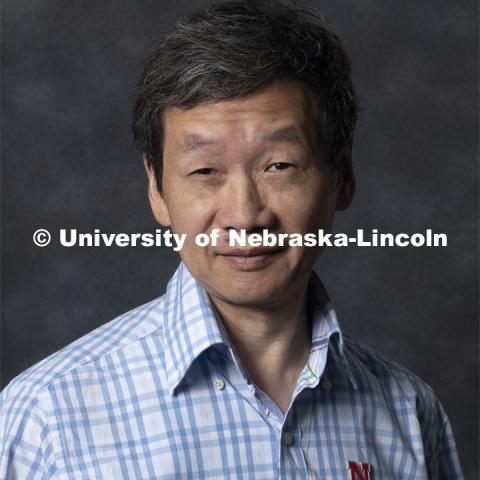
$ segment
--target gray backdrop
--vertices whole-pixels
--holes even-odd
[[[329,249],[317,266],[331,293],[344,329],[412,369],[433,386],[451,417],[467,479],[477,478],[478,306],[477,21],[477,2],[437,0],[415,1],[327,0],[304,2],[319,7],[346,44],[353,61],[354,78],[363,107],[354,152],[359,189],[353,207],[337,217],[336,231],[350,231],[362,227],[394,232],[433,230],[448,233],[448,248]],[[57,233],[60,227],[91,231],[97,227],[106,232],[148,232],[156,228],[147,203],[142,163],[132,146],[129,128],[132,93],[143,60],[160,32],[170,27],[175,19],[207,1],[4,0],[2,24],[2,277],[2,386],[25,368],[120,313],[160,295],[179,258],[168,249],[114,248],[59,248],[57,240],[44,249],[33,246],[32,233],[41,226]]]

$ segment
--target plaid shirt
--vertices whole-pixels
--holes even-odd
[[[409,371],[341,333],[334,312],[321,283],[313,273],[309,288],[310,299],[315,302],[312,312],[312,345],[309,360],[299,377],[288,412],[284,415],[272,400],[255,386],[242,366],[205,292],[181,264],[170,282],[165,295],[106,324],[31,368],[18,377],[2,392],[0,416],[0,479],[153,479],[174,478],[197,479],[274,479],[278,478],[380,480],[409,479],[461,479],[462,475],[449,422],[433,391]]]

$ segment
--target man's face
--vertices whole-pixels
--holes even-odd
[[[282,80],[248,96],[189,108],[169,107],[164,115],[164,146],[162,195],[156,188],[154,174],[149,170],[149,196],[155,216],[162,225],[170,225],[175,233],[188,235],[186,243],[180,254],[188,269],[214,299],[232,304],[261,308],[279,304],[301,294],[320,250],[312,247],[257,248],[228,246],[229,233],[234,230],[260,233],[264,228],[273,233],[316,233],[319,228],[330,231],[339,196],[345,196],[341,181],[326,167],[316,142],[313,113],[309,107],[312,103],[308,91],[297,82]],[[217,246],[198,247],[195,243],[195,235],[209,232],[219,228],[220,234]]]

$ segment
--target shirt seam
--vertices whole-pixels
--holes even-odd
[[[405,375],[410,381],[414,380],[424,388],[432,395],[434,396],[433,388],[409,369],[400,364],[373,348],[354,339],[348,334],[344,332],[344,339],[350,348],[357,348],[373,356],[378,362],[383,364],[390,369],[396,369]]]
[[[144,334],[133,339],[127,343],[118,347],[114,347],[106,352],[101,353],[83,362],[74,365],[70,368],[64,371],[58,372],[54,376],[44,383],[37,383],[36,379],[31,380],[28,376],[17,381],[14,381],[5,388],[17,387],[30,385],[32,387],[31,392],[26,396],[34,399],[53,384],[60,379],[80,369],[88,366],[97,362],[101,359],[120,351],[131,345],[135,342],[139,341],[147,336],[159,331],[163,331],[163,326],[159,324],[156,328]],[[31,373],[42,372],[43,370],[43,366]],[[102,370],[95,366],[91,366],[96,370]],[[123,317],[121,316],[116,318],[119,319]],[[44,360],[48,361],[48,357]],[[64,347],[68,348],[69,346]]]

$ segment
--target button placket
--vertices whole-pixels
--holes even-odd
[[[322,381],[322,386],[325,391],[330,391],[332,387],[332,384],[328,377],[325,377]]]
[[[225,387],[225,383],[222,379],[218,378],[217,377],[214,381],[214,385],[215,389],[220,391],[224,389]]]
[[[284,431],[282,434],[282,441],[283,445],[287,446],[291,446],[294,442],[294,436],[293,432],[289,431]]]

